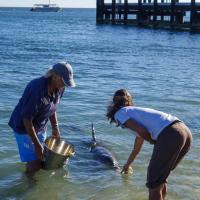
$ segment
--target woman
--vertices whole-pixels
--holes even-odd
[[[43,152],[43,143],[46,137],[47,123],[49,119],[51,124],[52,130],[52,136],[56,137],[60,136],[56,111],[60,100],[62,96],[64,91],[64,87],[74,87],[75,83],[73,79],[73,71],[71,65],[68,63],[56,63],[46,74],[46,75],[35,79],[28,83],[21,98],[20,99],[11,116],[9,123],[14,132],[18,146],[21,161],[27,163],[26,168],[26,172],[31,175],[37,171],[42,168]]]
[[[166,193],[166,187],[167,179],[170,173],[170,171],[174,169],[190,148],[192,140],[192,136],[190,131],[185,124],[176,117],[169,114],[152,109],[139,107],[134,106],[130,93],[125,89],[121,89],[116,91],[114,95],[113,100],[108,108],[107,113],[107,117],[111,124],[113,122],[120,126],[132,130],[136,134],[136,138],[134,143],[134,147],[126,163],[123,167],[122,172],[127,173],[130,166],[140,151],[144,141],[145,140],[149,142],[154,145],[154,148],[149,165],[147,175],[147,181],[146,185],[149,189],[149,200],[161,200],[165,199]]]

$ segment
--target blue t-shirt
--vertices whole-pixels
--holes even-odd
[[[36,132],[45,131],[46,131],[47,125],[48,120],[51,115],[55,113],[61,97],[62,97],[64,90],[63,88],[52,95],[48,95],[48,78],[42,77],[41,77],[31,81],[26,87],[22,96],[14,110],[9,121],[9,125],[15,132],[23,134],[26,134],[27,132],[24,125],[23,120],[24,119],[28,119],[28,120],[32,119],[32,122]]]

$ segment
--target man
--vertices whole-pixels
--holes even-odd
[[[9,122],[9,126],[13,129],[16,139],[18,146],[20,157],[22,162],[26,162],[26,172],[32,175],[42,167],[43,153],[43,144],[46,137],[47,123],[50,119],[52,130],[52,136],[59,137],[60,133],[58,125],[57,115],[56,111],[60,100],[64,92],[64,87],[75,87],[75,83],[73,79],[73,69],[69,63],[60,62],[54,65],[46,74],[46,75],[35,79],[29,82],[25,89],[23,94],[14,110],[12,114]]]

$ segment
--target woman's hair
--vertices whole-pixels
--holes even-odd
[[[129,90],[123,89],[119,89],[121,90],[117,90],[114,95],[113,98],[112,102],[110,104],[107,109],[107,113],[106,115],[108,119],[110,122],[111,123],[117,123],[114,118],[115,113],[121,108],[128,106],[133,106],[133,102],[131,94],[127,91]]]

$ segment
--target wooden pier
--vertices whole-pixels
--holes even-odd
[[[111,23],[112,24],[131,24],[140,26],[144,26],[158,28],[170,28],[184,30],[196,30],[200,31],[200,2],[196,2],[195,0],[191,0],[191,2],[179,2],[179,0],[138,0],[137,3],[129,3],[128,0],[110,0],[110,3],[105,3],[104,0],[96,0],[96,20],[97,24]]]

